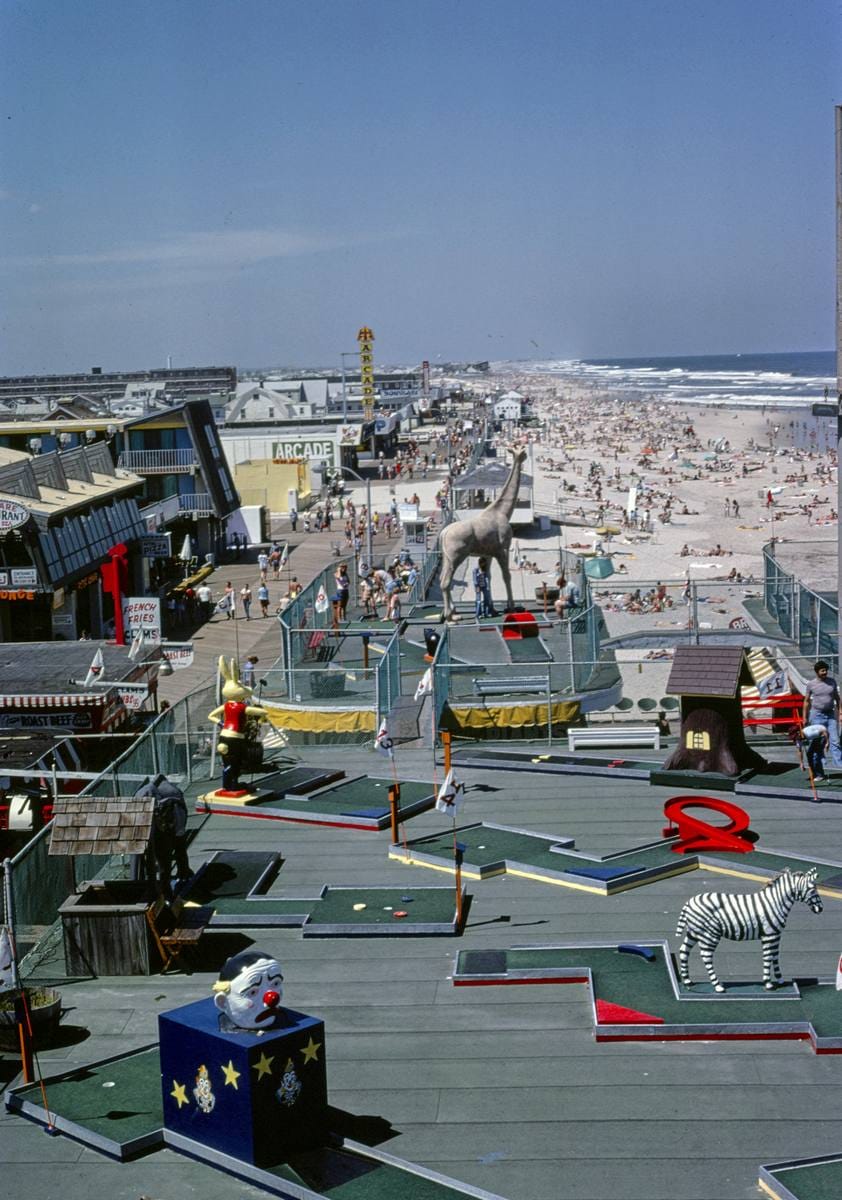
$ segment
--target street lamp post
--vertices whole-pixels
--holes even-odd
[[[359,353],[355,351],[353,352],[340,352],[342,376],[342,393],[343,421],[347,421],[347,395],[345,358],[355,356]]]

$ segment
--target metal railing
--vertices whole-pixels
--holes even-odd
[[[825,658],[833,671],[839,670],[838,609],[836,602],[803,584],[794,574],[784,569],[775,557],[775,542],[763,546],[764,577],[763,582],[763,603],[767,613],[776,621],[785,635],[798,645],[801,654],[810,659]],[[791,543],[787,543],[787,549],[791,550]]]
[[[188,473],[194,471],[199,464],[193,448],[182,448],[178,449],[138,450],[125,451],[120,454],[117,466],[143,475],[154,474],[165,474]]]
[[[428,550],[421,562],[416,564],[418,568],[418,577],[415,582],[405,595],[405,601],[408,607],[423,603],[426,598],[429,588],[439,569],[441,560],[441,553],[437,550]]]
[[[198,516],[209,516],[214,514],[214,509],[211,497],[208,493],[192,493],[178,495],[178,506],[180,512],[189,512]]]
[[[141,734],[127,751],[113,762],[83,790],[82,795],[94,797],[133,796],[147,777],[162,771],[178,784],[209,778],[214,727],[206,715],[217,705],[215,684],[193,692],[162,714]],[[77,885],[85,879],[128,878],[131,867],[130,856],[77,855],[72,858],[48,854],[52,825],[51,821],[8,863],[15,900],[15,919],[19,926],[49,927],[24,961],[31,968],[43,957],[43,947],[56,942],[57,909]],[[188,823],[196,824],[197,818],[191,816]]]

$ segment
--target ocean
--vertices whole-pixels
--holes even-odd
[[[834,351],[644,358],[550,360],[504,364],[524,372],[572,379],[626,395],[695,404],[724,405],[731,407],[809,407],[812,403],[824,401],[826,388],[831,403],[836,395],[836,356]]]

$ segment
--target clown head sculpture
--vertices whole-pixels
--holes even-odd
[[[239,1030],[256,1033],[285,1024],[285,1013],[281,1007],[283,977],[279,963],[270,953],[255,949],[249,949],[229,958],[223,967],[213,988],[215,1005],[220,1011],[219,1024],[221,1029],[229,1032]]]

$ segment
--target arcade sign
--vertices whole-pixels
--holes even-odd
[[[15,501],[4,500],[0,502],[0,536],[26,524],[30,517],[30,511],[23,505]]]

